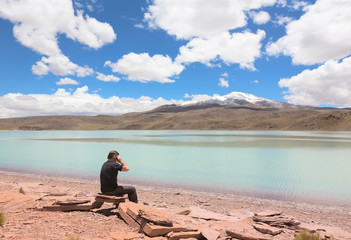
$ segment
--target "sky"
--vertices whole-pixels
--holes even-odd
[[[132,112],[146,111],[165,104],[179,104],[190,100],[214,98],[236,92],[248,93],[260,97],[301,105],[351,107],[351,0],[308,0],[304,1],[288,0],[0,0],[0,118],[69,114],[82,115],[96,115],[103,114],[116,115]]]

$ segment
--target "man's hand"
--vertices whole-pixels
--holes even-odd
[[[129,172],[129,167],[127,165],[123,160],[121,157],[117,156],[116,158],[118,162],[122,164],[123,166],[121,171],[127,172],[128,170]]]

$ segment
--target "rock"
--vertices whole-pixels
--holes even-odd
[[[140,234],[139,234],[132,232],[125,233],[123,232],[111,232],[110,235],[110,237],[116,240],[130,240],[139,239],[141,238]]]
[[[8,191],[6,192],[1,192],[0,195],[0,209],[2,209],[2,211],[11,211],[19,209],[32,208],[36,207],[36,200],[40,199],[42,197],[33,195],[19,193],[18,191]]]
[[[250,218],[255,215],[254,214],[253,212],[247,209],[235,209],[231,210],[228,214],[230,216],[235,217],[239,220],[242,220],[248,218]]]
[[[270,225],[264,223],[258,222],[256,223],[254,223],[253,226],[256,230],[264,234],[269,234],[274,236],[283,232],[283,229],[278,228],[270,226]]]
[[[100,202],[105,202],[116,203],[125,202],[126,198],[126,197],[109,196],[109,195],[98,194],[97,196],[96,194],[95,201]]]
[[[202,236],[208,240],[217,240],[217,239],[220,235],[221,234],[217,231],[213,229],[209,228],[205,228],[201,229],[201,232]]]
[[[185,239],[192,238],[199,239],[201,238],[201,234],[200,231],[195,231],[197,232],[177,232],[172,234],[169,238],[169,240],[174,240]]]
[[[242,220],[237,222],[228,229],[225,232],[230,236],[236,239],[245,240],[268,240],[272,239],[272,235],[267,235],[260,232],[256,231],[252,225],[253,223],[252,219],[248,219],[246,220]]]
[[[68,200],[63,200],[55,202],[54,205],[73,205],[84,204],[90,202],[90,200],[88,199],[66,199]]]
[[[119,214],[126,223],[131,227],[138,231],[140,230],[140,226],[138,222],[137,222],[128,214],[127,213],[127,209],[128,209],[126,205],[124,204],[119,204],[118,208],[118,212]]]
[[[92,204],[84,205],[81,204],[77,205],[52,205],[42,206],[41,208],[37,208],[37,210],[52,211],[88,211],[94,208],[94,205]]]
[[[248,233],[244,231],[232,230],[227,230],[226,233],[230,236],[237,239],[244,240],[271,240],[271,238],[267,237],[259,236],[256,234],[252,233]]]
[[[268,211],[258,212],[260,213],[256,213],[253,215],[260,217],[268,217],[280,215],[283,213],[280,211],[274,211],[266,210]]]
[[[163,226],[159,226],[148,223],[145,224],[141,226],[143,231],[146,235],[150,237],[161,236],[165,235],[170,232],[183,232],[192,231],[192,229],[188,229],[181,226],[182,225],[175,224],[171,227]]]
[[[297,230],[299,225],[301,224],[300,222],[296,221],[293,217],[285,215],[277,215],[275,216],[253,216],[253,220],[256,222],[260,222],[265,223],[271,226],[282,228],[292,229],[293,230]]]
[[[208,220],[227,221],[238,221],[238,219],[234,217],[224,215],[220,214],[210,211],[197,207],[190,207],[189,209],[190,213],[186,215],[196,218],[198,218]]]
[[[172,221],[168,218],[167,217],[164,213],[160,211],[156,211],[156,209],[153,209],[149,208],[147,209],[140,209],[139,212],[140,217],[146,220],[146,221],[151,222],[157,225],[166,226],[173,226],[173,225]]]

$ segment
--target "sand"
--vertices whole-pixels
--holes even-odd
[[[33,202],[29,209],[24,206],[14,206],[0,209],[6,216],[7,220],[4,226],[0,227],[0,233],[1,239],[65,239],[69,236],[80,236],[80,239],[112,239],[110,234],[117,231],[130,232],[136,232],[127,225],[120,218],[113,204],[106,203],[99,209],[92,211],[54,212],[39,211],[34,208],[50,204],[55,201],[69,197],[76,197],[92,199],[99,191],[99,182],[95,180],[30,174],[13,172],[0,171],[0,192],[17,191],[22,188],[26,195],[34,195],[39,196],[40,200]],[[351,207],[315,204],[300,202],[282,201],[227,194],[192,191],[174,188],[167,188],[155,186],[143,186],[136,186],[140,203],[173,212],[193,206],[200,207],[207,210],[226,215],[232,215],[239,212],[259,212],[267,210],[276,210],[295,217],[298,221],[320,225],[340,228],[345,231],[351,232]]]

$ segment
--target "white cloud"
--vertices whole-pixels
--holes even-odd
[[[227,80],[223,78],[219,78],[219,83],[217,84],[221,87],[223,87],[228,88],[229,86],[228,80]]]
[[[273,22],[281,26],[283,26],[292,21],[294,20],[290,17],[277,15],[274,21]]]
[[[317,0],[315,4],[304,8],[306,12],[300,19],[289,23],[286,27],[287,35],[274,42],[267,46],[267,53],[270,55],[278,55],[282,53],[286,55],[291,56],[294,64],[312,65],[313,64],[322,63],[330,59],[341,59],[350,55],[351,53],[351,30],[350,26],[351,18],[351,1],[345,0],[337,0],[333,1],[325,0]]]
[[[284,97],[291,103],[307,105],[313,105],[315,106],[323,104],[345,106],[351,106],[351,56],[342,61],[330,60],[323,65],[313,70],[306,70],[299,74],[290,78],[280,80],[279,85],[281,87],[288,88],[287,95]]]
[[[127,75],[128,80],[135,81],[143,82],[147,82],[154,81],[162,83],[169,83],[175,81],[169,78],[178,75],[184,70],[184,66],[178,63],[174,63],[169,56],[155,55],[150,57],[148,53],[144,53],[138,54],[134,53],[130,53],[125,55],[115,63],[108,61],[104,64],[111,67],[113,72],[117,72],[124,75]]]
[[[200,62],[209,65],[218,60],[222,60],[227,64],[233,64],[235,63],[240,64],[240,68],[246,68],[251,70],[255,70],[253,63],[260,55],[261,41],[265,36],[265,32],[259,29],[256,34],[250,32],[236,33],[230,34],[229,32],[225,32],[214,37],[206,39],[196,38],[192,40],[186,45],[181,47],[179,51],[180,52],[176,59],[176,62],[185,63]]]
[[[90,68],[86,66],[82,67],[76,64],[71,62],[66,56],[61,54],[57,54],[49,57],[42,57],[42,59],[38,61],[35,65],[32,66],[32,72],[37,75],[46,75],[49,71],[56,75],[75,75],[79,77],[82,77],[90,75],[94,73],[93,69]]]
[[[96,78],[99,80],[106,82],[116,82],[120,81],[120,78],[117,77],[113,75],[107,75],[97,72],[98,76]]]
[[[78,82],[70,78],[66,77],[67,78],[61,78],[59,82],[56,82],[57,85],[78,85]]]
[[[308,7],[308,3],[304,1],[298,0],[294,0],[289,7],[293,8],[295,10],[304,9],[307,5]]]
[[[14,24],[13,31],[15,38],[23,45],[49,58],[57,58],[54,56],[63,55],[58,45],[58,40],[57,38],[59,34],[64,34],[69,38],[87,46],[91,48],[97,49],[108,43],[114,42],[116,35],[111,26],[107,23],[100,22],[86,15],[84,17],[82,11],[75,12],[73,7],[72,0],[45,0],[27,1],[25,0],[11,1],[0,0],[0,17],[9,20]],[[33,72],[41,75],[46,74],[53,69],[45,65],[43,58],[34,68]],[[61,73],[58,75],[65,75],[70,74],[70,69],[67,73]],[[54,64],[52,60],[50,64]]]
[[[223,72],[225,73],[221,74],[222,77],[229,77],[228,73],[227,72]]]
[[[24,95],[20,93],[9,93],[3,96],[0,96],[0,118],[30,116],[55,115],[65,115],[69,114],[84,115],[94,115],[103,114],[114,115],[123,114],[129,112],[138,112],[150,110],[159,106],[169,104],[174,104],[183,101],[169,100],[161,98],[153,99],[149,97],[143,96],[139,98],[121,98],[117,96],[113,96],[109,98],[103,98],[97,94],[90,93],[87,85],[80,88],[77,88],[75,92],[71,93],[63,89],[59,89],[53,94],[34,94]]]
[[[149,6],[144,18],[148,23],[150,27],[164,29],[168,34],[176,36],[179,39],[191,39],[194,37],[209,38],[227,31],[243,27],[247,24],[247,19],[245,12],[251,9],[258,9],[264,6],[273,5],[277,0],[219,0],[215,1],[211,0],[154,0],[152,5]]]
[[[268,12],[264,11],[256,12],[253,11],[249,13],[250,17],[252,18],[254,23],[260,25],[265,24],[269,21],[270,21],[271,18]]]

